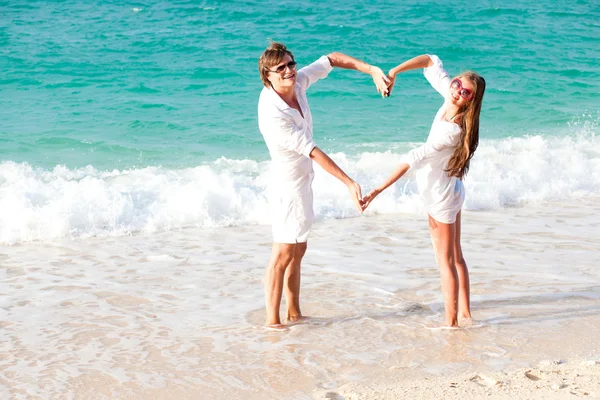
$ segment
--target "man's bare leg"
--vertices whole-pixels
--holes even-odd
[[[302,260],[307,248],[307,242],[302,243],[297,243],[294,252],[293,258],[287,268],[285,273],[284,286],[284,292],[286,297],[287,309],[287,320],[293,322],[299,321],[302,317],[300,306],[300,300],[301,266]]]
[[[292,260],[294,256],[294,252],[296,244],[273,243],[271,256],[265,272],[265,291],[266,313],[266,325],[273,327],[281,326],[279,311],[284,281],[285,271]]]

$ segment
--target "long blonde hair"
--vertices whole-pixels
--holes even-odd
[[[471,71],[467,71],[459,76],[471,81],[474,87],[474,93],[473,97],[468,103],[465,108],[457,114],[458,124],[461,128],[461,134],[459,143],[454,153],[450,159],[446,170],[450,176],[455,176],[462,179],[467,173],[470,165],[470,161],[478,145],[479,139],[479,120],[483,97],[486,85],[484,78]]]

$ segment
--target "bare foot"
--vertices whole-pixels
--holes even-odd
[[[457,330],[462,329],[458,326],[443,325],[437,326],[431,326],[423,325],[426,329],[433,330]]]
[[[471,316],[465,317],[461,316],[460,318],[459,316],[459,324],[462,326],[472,326],[476,323],[475,322]]]
[[[295,325],[299,324],[306,323],[309,321],[310,317],[308,317],[300,315],[301,316],[291,316],[287,318],[287,325]]]
[[[266,329],[272,331],[287,331],[288,329],[288,327],[282,324],[271,324],[265,326]]]

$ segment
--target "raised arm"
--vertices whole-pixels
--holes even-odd
[[[388,74],[388,77],[390,81],[389,86],[389,91],[388,95],[391,95],[392,90],[395,83],[395,79],[397,74],[411,70],[430,67],[434,64],[431,59],[428,55],[424,54],[410,59],[398,65],[390,70]]]
[[[388,88],[389,80],[380,68],[369,64],[339,52],[334,52],[326,56],[330,59],[331,66],[346,69],[356,70],[371,75],[379,93],[385,96],[388,94]]]
[[[427,53],[410,59],[404,62],[393,68],[389,72],[389,77],[394,78],[399,73],[411,70],[429,67],[433,65],[433,62]]]
[[[361,214],[363,210],[362,203],[361,187],[344,172],[331,158],[317,147],[314,147],[310,153],[310,158],[319,164],[324,170],[344,183],[348,188],[351,197],[358,210]]]
[[[449,85],[450,79],[447,72],[443,69],[443,65],[441,61],[437,56],[425,54],[413,58],[406,61],[391,69],[388,74],[389,82],[389,95],[390,95],[396,80],[396,76],[400,73],[411,70],[423,68],[425,76],[432,86],[443,96],[445,96]]]

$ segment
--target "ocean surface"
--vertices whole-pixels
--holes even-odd
[[[459,1],[333,1],[177,1],[120,2],[104,1],[66,1],[1,2],[0,9],[0,243],[10,244],[63,237],[107,236],[195,227],[268,224],[265,190],[269,166],[268,153],[257,126],[256,104],[261,87],[256,60],[271,39],[286,43],[302,67],[329,52],[340,51],[381,67],[385,71],[411,57],[427,52],[439,55],[452,75],[471,68],[486,77],[488,86],[481,118],[481,142],[467,180],[467,209],[488,209],[600,194],[600,148],[599,129],[600,57],[600,7],[597,2],[578,1],[480,2],[475,4]],[[401,154],[425,141],[432,119],[442,100],[417,70],[401,75],[392,98],[381,99],[367,74],[337,69],[309,90],[316,142],[368,191],[395,166]],[[317,219],[357,216],[343,186],[318,170],[315,188]],[[376,213],[420,212],[415,187],[409,176],[372,209]]]

